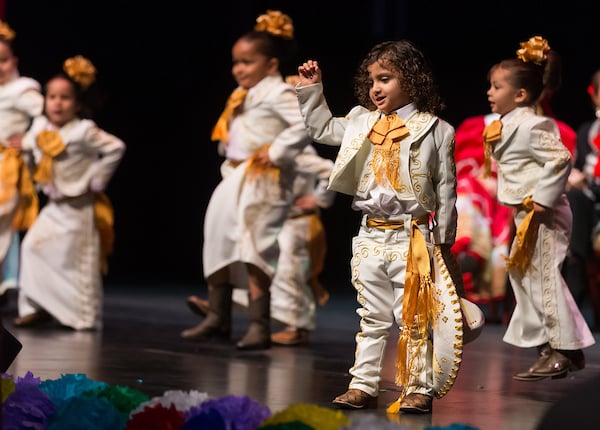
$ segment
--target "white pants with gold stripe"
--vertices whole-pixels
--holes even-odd
[[[356,336],[355,361],[349,372],[353,376],[348,388],[360,389],[372,396],[377,396],[381,379],[383,357],[393,322],[400,328],[402,321],[402,306],[407,258],[409,244],[410,216],[406,216],[405,227],[397,230],[381,230],[367,227],[364,216],[358,235],[353,240],[352,248],[353,254],[351,262],[352,282],[357,292],[357,301],[360,306],[356,311],[360,318],[360,330]],[[433,396],[432,391],[432,350],[429,342],[424,342],[418,351],[414,346],[409,356],[415,357],[411,366],[409,384],[405,393],[416,392]],[[427,226],[422,226],[423,232],[428,239]],[[395,367],[391,373],[395,375]]]
[[[540,224],[535,250],[530,266],[523,275],[517,270],[509,270],[509,277],[515,297],[516,306],[503,339],[507,343],[520,347],[534,347],[548,342],[552,348],[568,350],[580,349],[594,344],[595,340],[566,283],[561,274],[561,267],[568,248],[571,231],[572,214],[565,195],[556,205],[552,225]],[[515,218],[515,225],[519,225],[526,215],[526,211],[518,211]]]

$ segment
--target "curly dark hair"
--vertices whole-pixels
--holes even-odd
[[[354,92],[360,104],[372,110],[377,109],[369,95],[372,84],[367,67],[377,62],[395,72],[401,74],[402,87],[419,111],[436,114],[445,108],[433,78],[432,69],[425,55],[411,42],[407,40],[399,40],[397,41],[388,41],[377,44],[371,49],[360,65],[354,78]]]

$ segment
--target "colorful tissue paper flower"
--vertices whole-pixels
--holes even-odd
[[[209,399],[205,401],[197,407],[192,407],[186,415],[186,422],[192,419],[195,415],[202,414],[208,411],[215,410],[223,417],[227,429],[244,430],[254,430],[266,419],[272,415],[269,408],[259,404],[246,396],[241,396],[230,395],[215,399]]]
[[[194,390],[187,391],[181,390],[168,390],[161,396],[157,396],[138,405],[131,413],[132,415],[142,411],[147,407],[151,407],[157,404],[161,404],[163,407],[168,408],[173,404],[178,411],[186,412],[193,407],[196,407],[209,398],[207,393]]]
[[[348,418],[340,411],[322,407],[316,405],[299,403],[288,407],[264,421],[259,429],[263,429],[267,426],[275,424],[279,424],[297,421],[304,423],[315,429],[324,430],[337,430],[342,426],[349,424]]]
[[[41,382],[39,386],[42,391],[46,392],[54,404],[59,407],[61,403],[73,397],[77,397],[84,393],[84,392],[106,387],[107,383],[94,381],[83,374],[63,374],[59,379],[53,380],[48,380]]]
[[[213,409],[203,411],[187,420],[183,427],[179,430],[202,430],[206,429],[215,430],[230,430],[236,428],[230,426],[226,423],[226,419],[218,410]]]
[[[136,389],[116,385],[111,386],[105,386],[92,391],[88,391],[84,394],[87,396],[93,396],[105,398],[118,410],[129,415],[131,411],[138,407],[141,403],[146,402],[149,398],[146,394]]]
[[[42,392],[32,378],[26,378],[17,381],[15,385],[15,389],[6,399],[2,405],[2,428],[5,430],[18,430],[22,429],[39,430],[45,430],[51,417],[55,414],[56,407],[46,393]]]
[[[47,428],[49,430],[79,429],[94,430],[115,430],[122,429],[125,425],[128,419],[128,415],[120,412],[105,398],[101,398],[85,396],[72,397],[62,402],[60,406],[52,417]]]
[[[259,427],[262,430],[318,430],[300,421],[292,421],[290,422],[271,424]]]
[[[15,383],[10,375],[2,374],[0,377],[0,402],[3,403],[9,395],[13,393],[15,389]]]
[[[151,406],[146,406],[143,410],[131,415],[123,430],[177,430],[181,429],[185,422],[184,414],[180,411],[172,404],[168,407],[163,406],[160,402]],[[206,428],[213,428],[211,427],[203,427]]]

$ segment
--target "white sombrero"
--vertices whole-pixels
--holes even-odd
[[[477,305],[458,295],[456,286],[440,249],[437,245],[433,252],[432,277],[435,285],[434,290],[435,297],[439,305],[433,327],[433,387],[434,393],[437,398],[443,397],[453,385],[458,373],[462,359],[463,345],[476,339],[481,333],[485,320],[483,313]],[[460,276],[460,272],[454,276]]]

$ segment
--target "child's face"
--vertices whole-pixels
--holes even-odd
[[[268,58],[257,50],[254,42],[248,41],[244,39],[239,39],[232,48],[232,74],[238,85],[246,89],[250,89],[260,82],[264,78],[277,72],[278,68],[278,60],[274,58]]]
[[[490,104],[491,111],[500,115],[504,115],[521,105],[520,103],[524,100],[524,90],[520,89],[514,88],[508,79],[510,72],[506,69],[501,67],[497,67],[490,73],[490,86],[487,92],[488,100]]]
[[[50,123],[57,127],[61,127],[74,118],[77,114],[79,109],[79,105],[76,99],[75,89],[72,83],[66,79],[58,77],[49,81],[46,87],[45,106],[45,113]]]
[[[402,74],[388,69],[379,62],[375,62],[367,67],[371,83],[371,87],[369,93],[371,99],[379,111],[388,114],[409,103],[410,101],[408,96],[404,91],[402,85]]]
[[[13,54],[12,48],[4,41],[0,41],[0,85],[6,84],[14,75],[17,69],[18,60]]]

